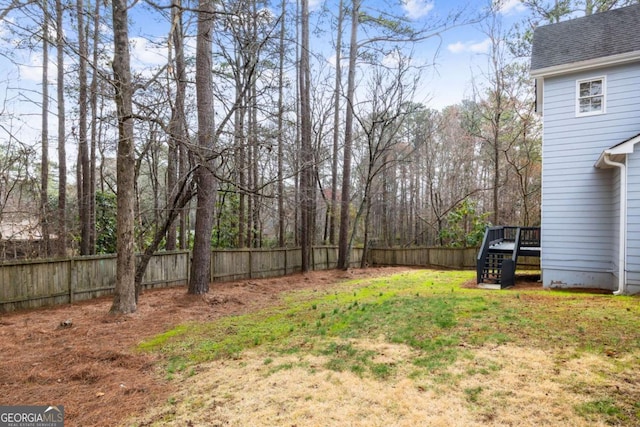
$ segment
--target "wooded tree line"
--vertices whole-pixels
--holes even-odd
[[[413,21],[404,16],[398,5],[337,0],[311,13],[308,0],[297,2],[174,0],[137,2],[80,0],[9,0],[0,7],[2,59],[22,71],[25,58],[39,58],[40,83],[22,85],[19,93],[12,89],[23,76],[10,72],[5,77],[0,123],[0,239],[3,258],[119,252],[119,283],[139,282],[149,257],[155,250],[193,249],[191,293],[207,292],[210,247],[303,247],[303,270],[307,269],[311,244],[338,244],[339,267],[346,268],[352,245],[402,246],[417,245],[474,246],[487,224],[538,225],[540,218],[541,143],[539,119],[534,112],[534,89],[528,75],[528,45],[534,26],[624,5],[630,1],[593,0],[521,1],[530,11],[528,20],[511,29],[501,27],[500,1],[481,11],[455,10],[448,15]],[[490,40],[486,71],[473,77],[473,93],[463,102],[437,111],[424,102],[425,83],[420,78],[432,68],[414,53],[421,43],[456,25],[479,25]],[[133,251],[147,254],[137,267],[132,258]],[[12,107],[17,101],[31,105],[28,113]],[[142,34],[129,35],[134,21]],[[319,30],[328,43],[317,43]]]

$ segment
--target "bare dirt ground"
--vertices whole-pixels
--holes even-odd
[[[159,378],[154,371],[156,356],[135,352],[135,346],[144,339],[167,330],[182,322],[214,319],[223,316],[243,313],[278,304],[281,292],[307,288],[317,288],[343,280],[393,274],[409,269],[399,267],[341,271],[321,271],[278,278],[212,284],[210,292],[207,296],[188,296],[184,287],[147,291],[141,297],[137,312],[128,316],[112,316],[108,314],[111,303],[110,297],[61,306],[0,315],[0,405],[64,405],[66,426],[113,426],[166,400],[176,385]]]

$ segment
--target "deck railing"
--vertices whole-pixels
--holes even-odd
[[[520,227],[520,248],[531,247],[540,247],[541,243],[541,236],[540,238],[541,231],[540,227]]]
[[[513,243],[513,250],[501,248],[503,253],[508,250],[511,254],[511,256],[501,261],[502,265],[500,277],[504,283],[512,284],[515,279],[515,271],[519,256],[522,249],[532,248],[536,248],[539,256],[540,240],[540,227],[495,226],[486,228],[482,244],[478,253],[476,269],[477,269],[477,282],[482,284],[483,278],[483,273],[491,248],[502,243]],[[529,255],[532,251],[524,251]]]

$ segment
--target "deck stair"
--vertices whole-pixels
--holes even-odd
[[[486,228],[483,242],[477,257],[477,282],[480,287],[498,289],[509,287],[515,285],[515,272],[519,256],[540,256],[540,227],[534,227],[496,226]]]

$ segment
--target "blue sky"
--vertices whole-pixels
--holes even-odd
[[[435,63],[423,77],[423,89],[416,101],[423,101],[431,107],[440,109],[448,105],[459,103],[465,97],[471,95],[471,83],[473,75],[480,76],[485,68],[489,44],[487,37],[482,31],[479,24],[459,26],[443,32],[438,36],[420,43],[414,47],[415,55],[426,62]],[[363,0],[364,6],[373,9],[389,8],[389,2],[397,2],[397,10],[388,10],[392,14],[405,16],[418,26],[448,15],[450,11],[463,8],[469,16],[478,15],[488,8],[492,0]],[[135,42],[132,47],[132,54],[139,64],[145,63],[160,65],[164,62],[165,48],[152,46],[144,37],[136,37],[135,34],[151,35],[165,40],[167,29],[157,18],[149,19],[143,9],[132,10],[133,24],[131,28],[131,34]],[[501,0],[500,18],[504,29],[509,29],[513,23],[521,21],[528,13],[519,0]],[[325,54],[330,62],[335,59],[330,46],[330,34],[324,31],[323,38],[314,42],[326,46]],[[337,0],[310,0],[310,9],[317,14],[325,1],[329,4],[337,3]],[[348,28],[344,28],[343,43],[348,44]],[[295,0],[291,0],[289,7],[290,12],[295,8]],[[312,43],[312,48],[319,49],[318,44]],[[276,5],[280,0],[273,0]],[[350,0],[344,0],[347,5]]]
[[[466,96],[470,96],[472,75],[480,76],[485,67],[488,44],[478,25],[466,25],[446,31],[439,36],[420,43],[414,47],[415,58],[436,64],[424,74],[421,91],[417,95],[416,101],[426,103],[429,107],[440,109],[448,105],[458,103]],[[139,2],[131,11],[132,65],[137,68],[159,66],[165,63],[168,23],[158,16],[154,16]],[[447,15],[451,9],[465,7],[470,16],[487,7],[489,0],[363,0],[365,7],[379,10],[390,7],[387,1],[399,1],[389,13],[404,16],[419,25]],[[30,53],[26,51],[21,59],[23,64],[17,67],[0,56],[0,67],[3,71],[0,82],[3,97],[7,95],[7,86],[16,88],[18,92],[31,89],[29,96],[37,98],[36,94],[40,89],[42,54],[37,50]],[[504,0],[500,15],[503,21],[503,28],[508,29],[514,22],[522,21],[527,12],[518,0]],[[31,101],[11,106],[16,114],[32,114],[31,118],[24,121],[22,125],[24,130],[36,136],[39,132],[39,120],[32,119],[40,113]],[[51,63],[49,75],[55,85],[55,51],[51,52],[50,59]],[[312,0],[312,9],[318,10],[321,0]],[[158,42],[158,46],[141,36],[153,36]],[[4,23],[0,22],[0,36],[6,29]],[[8,0],[0,0],[0,7],[4,7]],[[344,39],[348,41],[348,29],[345,29]],[[51,93],[55,92],[55,86],[51,86]],[[193,37],[187,43],[194,44]],[[326,46],[330,46],[329,40],[325,40]],[[327,56],[332,54],[328,47]],[[289,4],[292,10],[295,2]],[[50,123],[56,123],[53,117]],[[71,37],[76,37],[71,30]],[[331,36],[325,32],[325,37]]]
[[[488,46],[487,37],[483,34],[478,25],[465,25],[443,32],[440,36],[422,42],[415,46],[415,55],[427,62],[435,61],[435,67],[425,75],[424,82],[425,88],[424,99],[431,99],[431,106],[438,108],[459,102],[470,93],[472,74],[480,75],[485,66]],[[165,41],[169,25],[157,16],[151,16],[148,9],[137,6],[131,9],[131,29],[133,65],[141,67],[145,64],[149,66],[157,66],[164,63],[166,55],[166,47],[154,45],[144,37],[149,36],[157,37],[158,41]],[[412,20],[417,26],[446,15],[452,10],[463,7],[470,16],[487,7],[490,0],[396,0],[402,2],[397,6],[398,10],[389,12],[404,16]],[[24,59],[24,65],[20,67],[19,74],[22,84],[39,83],[41,76],[41,54],[37,52]],[[527,12],[518,0],[502,0],[503,4],[501,16],[504,28],[508,29],[513,23],[522,20]],[[363,0],[367,7],[376,8],[384,0]],[[19,71],[5,63],[0,65],[8,74],[15,75]],[[55,55],[51,55],[50,78],[55,78]],[[311,0],[312,10],[317,10],[323,0]],[[343,38],[348,39],[348,28]],[[382,7],[390,7],[386,1]],[[4,29],[0,22],[0,33]],[[6,0],[0,0],[1,6]]]
[[[437,65],[432,82],[429,86],[433,91],[433,107],[439,108],[460,102],[463,98],[471,95],[473,74],[479,79],[486,68],[489,45],[487,36],[482,31],[479,24],[458,27],[442,34],[442,47],[436,61]],[[516,0],[504,1],[499,17],[502,21],[503,30],[508,30],[513,24],[522,20],[529,12]],[[469,7],[479,9],[484,6],[483,2],[473,1],[469,3]],[[444,5],[448,5],[453,2],[439,1]]]
[[[440,33],[436,36],[420,42],[413,47],[413,55],[417,62],[430,65],[422,75],[422,90],[417,95],[416,102],[423,102],[432,108],[441,109],[447,106],[461,102],[464,98],[471,96],[473,75],[479,83],[486,67],[489,42],[479,23],[458,26]],[[390,14],[407,18],[418,28],[447,16],[451,11],[463,9],[468,17],[478,16],[488,9],[492,0],[398,0],[393,7],[393,0],[363,0],[363,7],[376,13],[381,10]],[[502,0],[499,16],[504,30],[508,30],[514,23],[522,21],[528,14],[527,9],[517,0]],[[329,46],[329,35],[325,33],[323,37],[317,40],[320,44],[327,43],[326,54],[330,63],[335,63],[335,56]],[[337,0],[312,0],[311,9],[320,10],[323,1],[335,4]],[[348,21],[343,36],[343,43],[348,46]]]

